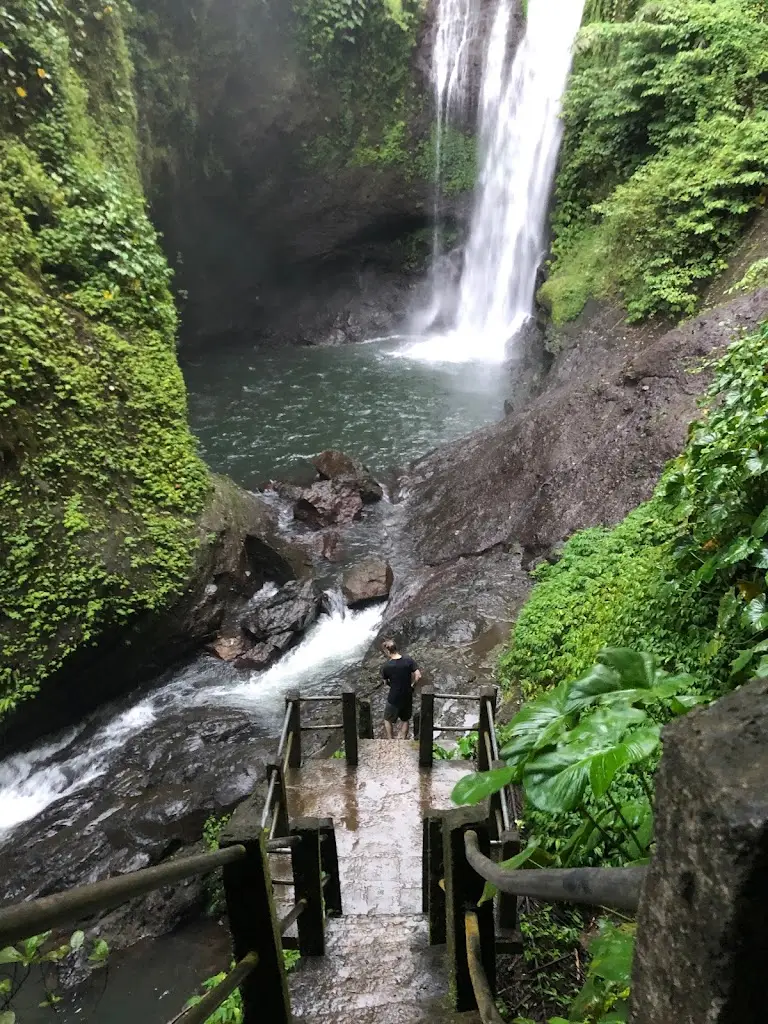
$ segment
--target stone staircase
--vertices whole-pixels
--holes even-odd
[[[444,963],[445,947],[430,947],[422,908],[421,879],[422,816],[428,808],[449,807],[452,785],[474,767],[468,762],[438,760],[430,770],[419,770],[417,744],[408,741],[360,740],[359,765],[351,769],[343,760],[312,761],[287,780],[290,816],[332,817],[335,823],[344,916],[328,921],[325,957],[303,958],[289,977],[294,1018],[309,1024],[420,1024],[427,1021],[436,1024],[480,1024],[477,1014],[456,1014],[447,1007],[448,980]]]

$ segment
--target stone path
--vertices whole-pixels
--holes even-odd
[[[342,760],[311,761],[287,783],[290,816],[332,817],[335,823],[344,916],[328,921],[326,957],[304,958],[289,977],[294,1018],[309,1024],[420,1024],[427,1021],[436,1024],[476,1024],[480,1019],[475,1014],[455,1014],[446,1008],[448,981],[444,966],[444,948],[428,945],[426,920],[421,912],[421,869],[422,815],[427,808],[449,807],[452,785],[472,767],[468,762],[437,761],[431,770],[419,770],[417,744],[407,741],[361,740],[358,768],[352,769]]]

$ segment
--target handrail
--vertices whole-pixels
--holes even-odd
[[[279,921],[279,932],[281,936],[285,933],[292,924],[296,921],[307,906],[307,900],[303,898],[293,905],[292,909]]]
[[[33,900],[20,902],[0,909],[0,948],[28,937],[64,924],[75,922],[93,913],[110,909],[136,896],[145,894],[165,885],[174,883],[238,861],[247,855],[243,845],[234,845],[217,851],[178,859]]]
[[[615,868],[593,868],[516,870],[502,869],[479,851],[477,832],[468,829],[464,836],[466,857],[471,867],[485,880],[493,883],[500,891],[519,896],[527,896],[552,902],[564,901],[595,906],[602,906],[631,911],[637,910],[641,888],[647,869],[643,867]]]
[[[481,943],[477,915],[472,912],[466,912],[464,917],[467,959],[472,986],[480,1015],[483,1024],[505,1024],[496,1008],[494,997],[482,962]]]
[[[449,699],[451,700],[477,702],[478,698],[476,694],[455,694],[434,692],[434,699]]]
[[[280,760],[285,748],[289,733],[291,720],[291,702],[288,700],[285,714],[276,756],[278,761]]]
[[[204,1024],[208,1019],[241,984],[258,965],[259,959],[257,952],[250,952],[227,975],[220,984],[211,989],[197,1004],[184,1010],[170,1021],[169,1024]]]

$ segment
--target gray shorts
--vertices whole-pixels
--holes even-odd
[[[393,723],[399,719],[405,722],[409,721],[412,715],[413,705],[412,699],[408,699],[407,702],[396,705],[387,701],[385,705],[384,714],[384,720],[388,722]]]

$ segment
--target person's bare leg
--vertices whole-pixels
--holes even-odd
[[[408,739],[409,725],[409,720],[399,722],[399,738],[404,739]]]
[[[392,723],[388,720],[384,720],[384,727],[385,737],[389,739],[394,739]]]

